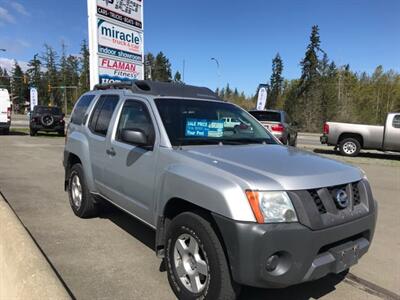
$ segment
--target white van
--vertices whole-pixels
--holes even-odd
[[[10,133],[9,132],[11,121],[11,103],[9,93],[7,89],[1,89],[0,87],[0,133],[6,134]]]

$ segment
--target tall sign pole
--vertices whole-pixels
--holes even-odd
[[[92,89],[95,84],[102,83],[109,83],[127,81],[131,81],[137,79],[144,79],[144,51],[143,0],[87,0],[88,8],[88,12],[90,67],[90,84]]]
[[[89,48],[90,80],[90,87],[92,90],[94,86],[99,83],[99,79],[98,56],[98,39],[97,35],[96,14],[97,9],[96,0],[87,0],[88,14],[88,20]]]

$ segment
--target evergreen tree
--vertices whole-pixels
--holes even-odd
[[[314,25],[311,32],[309,44],[306,49],[305,56],[300,63],[302,68],[302,72],[299,83],[297,99],[295,103],[292,103],[296,106],[295,110],[301,122],[307,130],[313,131],[320,127],[322,122],[321,99],[322,97],[321,92],[319,67],[321,66],[319,59],[318,54],[323,52],[320,47],[320,43],[319,29],[317,25]]]
[[[13,104],[14,104],[20,107],[24,105],[26,100],[27,102],[28,100],[28,86],[24,79],[25,75],[18,63],[15,60],[11,76],[11,91],[13,98]]]
[[[152,80],[163,81],[169,81],[172,79],[171,70],[171,65],[168,59],[163,53],[164,52],[159,52],[156,57],[154,63],[154,67],[152,70]]]
[[[48,103],[55,105],[60,105],[62,100],[59,91],[51,88],[58,86],[59,81],[58,78],[58,73],[57,64],[58,56],[54,48],[47,44],[44,45],[45,50],[42,55],[42,59],[45,69],[46,67],[45,78],[45,83],[47,87],[47,95],[46,99]]]
[[[27,74],[29,77],[29,81],[30,85],[39,89],[41,86],[42,75],[41,72],[41,62],[38,54],[35,54],[33,58],[33,59],[28,62],[28,67]]]
[[[86,40],[83,40],[82,45],[81,43],[80,58],[80,65],[79,86],[79,94],[81,94],[85,92],[90,90],[90,72],[89,51],[88,46]]]
[[[309,86],[319,75],[318,70],[319,65],[318,52],[322,52],[320,45],[320,41],[319,28],[316,24],[312,28],[312,30],[310,38],[310,42],[308,46],[304,57],[300,64],[302,68],[302,74],[300,80],[301,80],[300,85],[303,90],[308,88]]]
[[[283,66],[283,62],[278,52],[272,62],[272,74],[270,78],[270,82],[268,94],[267,104],[267,108],[276,108],[278,101],[282,91],[283,77],[282,78]]]
[[[3,70],[0,66],[0,88],[4,88],[9,89],[10,87],[10,78],[8,72],[5,68]]]
[[[176,71],[175,75],[174,76],[174,81],[180,83],[182,82],[181,77],[181,75],[179,71]]]

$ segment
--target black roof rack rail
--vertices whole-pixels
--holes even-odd
[[[208,88],[188,85],[182,83],[170,82],[164,82],[144,80],[136,80],[129,82],[121,82],[105,84],[99,84],[94,87],[94,90],[126,89],[128,89],[135,93],[144,94],[163,97],[182,97],[189,98],[204,99],[217,100],[222,101],[222,99],[214,92]]]

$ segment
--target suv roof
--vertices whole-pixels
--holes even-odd
[[[126,89],[130,90],[135,93],[155,96],[166,97],[180,97],[184,98],[207,99],[218,100],[222,101],[222,99],[218,97],[218,95],[208,88],[188,85],[182,83],[168,82],[164,82],[144,80],[136,80],[132,82],[125,82],[106,84],[99,84],[94,87],[94,90]]]

